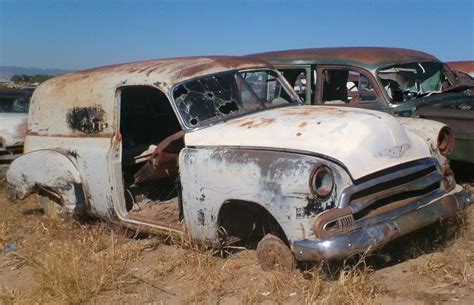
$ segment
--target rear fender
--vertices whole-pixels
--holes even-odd
[[[82,213],[85,209],[85,197],[79,171],[70,159],[60,152],[52,150],[38,150],[23,155],[14,160],[7,173],[7,178],[10,197],[17,199],[23,199],[32,193],[36,193],[41,190],[51,192],[60,197],[62,204],[70,211],[76,213]]]

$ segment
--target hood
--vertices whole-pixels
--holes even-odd
[[[0,142],[3,142],[3,145],[7,147],[9,146],[18,145],[23,143],[25,138],[27,127],[27,121],[28,113],[0,113]]]
[[[301,151],[321,155],[337,160],[347,168],[353,179],[357,179],[375,172],[410,161],[431,157],[428,146],[420,137],[404,129],[395,117],[385,113],[357,108],[321,106],[294,106],[263,111],[202,129],[187,133],[185,137],[186,146],[228,146],[251,147],[291,151]]]

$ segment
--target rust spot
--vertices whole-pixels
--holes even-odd
[[[261,119],[257,121],[255,120],[240,120],[237,122],[232,122],[235,123],[239,123],[239,127],[243,127],[252,128],[267,126],[275,122],[275,119]]]
[[[299,124],[298,127],[300,128],[304,128],[307,124],[307,122],[303,122]]]
[[[26,135],[27,131],[27,123],[26,119],[22,121],[17,127],[17,132],[23,139]]]

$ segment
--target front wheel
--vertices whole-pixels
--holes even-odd
[[[296,261],[292,252],[289,248],[281,239],[274,235],[270,234],[266,234],[260,241],[257,246],[257,258],[262,270],[267,271],[290,271],[295,269],[296,265]]]

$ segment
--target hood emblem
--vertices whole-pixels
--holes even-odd
[[[397,146],[387,149],[383,150],[376,154],[376,157],[382,157],[399,158],[403,156],[406,151],[410,148],[410,145],[408,144],[404,144],[402,145]]]

